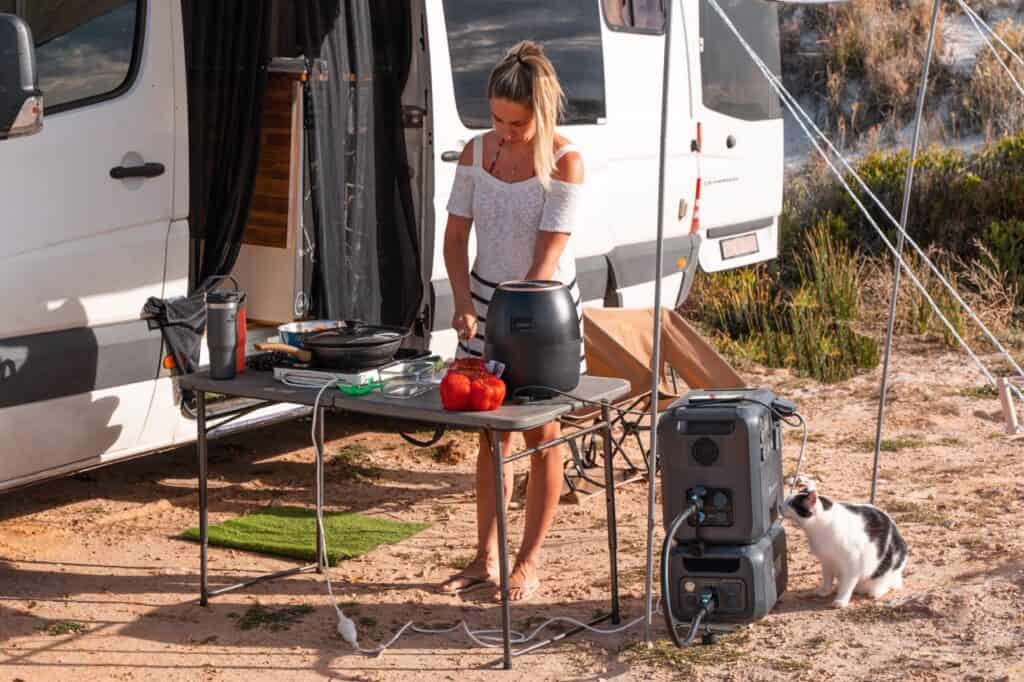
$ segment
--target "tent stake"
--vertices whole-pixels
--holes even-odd
[[[941,0],[935,0],[933,7],[925,60],[923,65],[908,165],[906,172],[899,232],[896,248],[898,254],[902,257],[904,242],[904,233],[907,229],[914,172],[927,89],[927,81],[933,54],[937,24]],[[881,443],[888,385],[888,380],[901,271],[899,259],[895,259],[894,272],[886,337],[876,428],[870,502],[875,505],[880,461]]]

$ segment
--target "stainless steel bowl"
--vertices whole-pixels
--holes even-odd
[[[339,320],[307,320],[280,325],[277,330],[282,343],[300,348],[304,348],[305,339],[318,333],[329,330],[342,328],[346,324]]]

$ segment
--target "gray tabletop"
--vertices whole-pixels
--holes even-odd
[[[335,389],[326,390],[320,402],[323,406],[360,413],[475,429],[487,429],[499,431],[525,431],[539,427],[583,406],[585,401],[615,400],[630,392],[630,383],[624,379],[583,376],[577,388],[571,392],[578,400],[562,397],[520,405],[506,404],[497,410],[485,412],[458,412],[445,410],[442,406],[438,387],[420,396],[405,399],[389,397],[377,392],[361,396],[349,396]],[[182,376],[179,380],[180,388],[225,395],[313,406],[318,390],[292,387],[275,380],[271,372],[248,370],[230,380],[213,380],[206,371]]]

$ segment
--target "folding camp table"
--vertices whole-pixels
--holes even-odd
[[[390,398],[379,393],[351,397],[334,388],[325,390],[313,415],[317,444],[318,458],[314,480],[314,498],[318,513],[323,510],[323,435],[324,413],[327,409],[483,430],[490,435],[495,487],[499,491],[504,488],[504,464],[593,433],[604,432],[606,477],[611,481],[611,409],[608,404],[629,392],[629,383],[621,379],[584,376],[573,393],[576,398],[561,397],[522,405],[507,405],[491,412],[450,412],[443,409],[438,389],[409,399]],[[314,407],[318,390],[292,387],[276,381],[271,372],[247,371],[230,380],[212,380],[206,372],[182,376],[179,381],[180,389],[195,391],[197,406],[197,446],[199,473],[200,604],[206,605],[211,597],[240,589],[259,582],[310,571],[322,572],[327,562],[317,541],[317,563],[264,575],[214,590],[209,590],[207,570],[208,529],[207,460],[208,440],[217,427],[259,408],[275,403],[292,403]],[[548,443],[502,457],[500,433],[528,431],[552,422],[585,405],[601,403],[602,418],[585,427],[577,428]],[[511,623],[506,515],[501,496],[497,495],[500,585],[505,669],[511,669]],[[611,614],[592,620],[591,625],[608,619],[617,624],[620,620],[619,609],[614,486],[606,486],[606,500],[611,586]],[[218,424],[207,425],[206,392],[253,399],[259,402],[218,415]],[[569,632],[541,642],[515,653],[525,653],[567,636]],[[317,513],[317,534],[321,530]]]

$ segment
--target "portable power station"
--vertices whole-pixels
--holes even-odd
[[[716,607],[708,622],[735,624],[751,622],[766,616],[788,585],[787,543],[784,530],[780,522],[773,525],[766,534],[753,544],[735,545],[700,545],[692,543],[678,545],[671,551],[668,569],[674,615],[680,621],[692,619],[699,611],[701,594],[708,590],[717,598]]]
[[[676,632],[677,623],[691,620],[690,642],[701,624],[740,624],[763,618],[773,607],[788,584],[787,544],[781,516],[784,499],[782,464],[782,420],[796,413],[796,406],[765,389],[693,390],[671,405],[658,424],[657,433],[662,479],[662,502],[666,537],[662,550],[662,583],[666,621],[675,642],[684,647]]]
[[[783,411],[795,407],[764,388],[721,391],[691,391],[672,405],[659,423],[658,430],[664,523],[667,529],[677,515],[687,506],[688,492],[694,485],[703,485],[707,491],[704,501],[704,519],[698,528],[695,515],[681,526],[677,536],[680,541],[700,539],[716,543],[748,544],[758,542],[781,515],[784,496],[781,457],[782,443],[780,419],[772,410]]]

